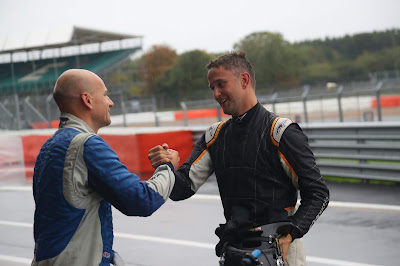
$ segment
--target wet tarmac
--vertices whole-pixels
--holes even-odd
[[[308,264],[312,266],[317,265],[398,265],[397,258],[400,240],[400,186],[389,186],[358,184],[342,184],[329,182],[332,203],[365,203],[361,207],[357,205],[342,206],[333,204],[326,210],[304,238]],[[218,240],[214,233],[215,228],[224,221],[215,180],[210,180],[198,191],[200,196],[179,202],[169,201],[150,217],[126,217],[114,208],[114,228],[115,232],[114,249],[118,251],[127,265],[149,266],[168,265],[189,265],[193,266],[218,265],[218,259],[214,253],[214,247]],[[0,189],[0,218],[0,265],[20,266],[29,265],[33,254],[33,232],[32,228],[34,208],[32,193],[27,187],[21,191],[13,189]],[[367,208],[369,204],[382,206],[389,205],[396,207],[393,209]]]

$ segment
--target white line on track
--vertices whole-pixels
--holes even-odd
[[[372,264],[358,263],[356,262],[340,260],[330,259],[317,257],[311,256],[306,256],[306,258],[307,262],[311,262],[318,263],[322,265],[326,265],[345,266],[376,266],[378,265]]]
[[[373,204],[365,203],[347,202],[331,201],[330,200],[328,207],[329,208],[355,209],[361,210],[380,211],[396,212],[400,212],[400,206],[396,205]],[[220,197],[217,195],[198,194],[193,196],[192,195],[191,199],[202,200],[216,200],[220,201]],[[300,204],[299,200],[297,204]]]
[[[31,265],[32,259],[25,258],[12,256],[5,255],[1,255],[0,253],[0,265],[2,260],[3,261],[4,261],[16,263],[20,263],[26,265]]]
[[[8,221],[0,220],[0,225],[11,226],[18,227],[33,228],[33,224],[29,223],[18,222]]]
[[[7,191],[11,191],[9,192],[16,191],[14,192],[21,191],[25,191],[30,192],[32,191],[32,187],[30,186],[0,186],[0,192]]]
[[[215,249],[215,244],[204,243],[200,242],[183,240],[169,238],[155,237],[151,236],[139,235],[124,233],[114,232],[114,236],[117,238],[121,238],[135,240],[153,242],[167,244],[171,244],[190,247],[209,249]],[[306,258],[308,262],[313,262],[318,263],[324,265],[332,265],[343,266],[347,265],[358,266],[375,266],[371,264],[358,263],[354,262],[341,260],[330,259],[318,257],[311,256],[307,256]],[[3,260],[13,262],[28,263],[28,261],[30,265],[31,259],[10,256],[2,255],[0,253],[0,261]],[[9,226],[22,227],[27,228],[31,228],[34,226],[29,223],[17,222],[0,220],[0,225]]]
[[[353,266],[374,266],[376,265],[358,263],[346,261],[329,259],[307,256],[307,261],[310,262],[319,263],[325,265],[346,266],[352,265]],[[24,265],[31,265],[32,259],[25,258],[12,256],[4,255],[0,255],[0,264],[2,260],[3,261],[6,261],[16,263],[20,263]]]
[[[172,244],[184,246],[201,248],[208,249],[214,249],[216,245],[206,243],[191,241],[174,239],[168,238],[156,237],[141,235],[135,235],[131,234],[114,232],[114,236],[120,238],[138,240],[161,243],[170,244]]]

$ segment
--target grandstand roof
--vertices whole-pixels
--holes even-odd
[[[59,28],[50,30],[45,30],[21,34],[12,34],[4,36],[0,36],[0,53],[8,53],[22,51],[37,50],[79,45],[86,44],[120,40],[126,39],[139,38],[143,36],[116,33],[96,30],[73,26],[66,26]]]

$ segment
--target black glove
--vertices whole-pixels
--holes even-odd
[[[257,227],[254,222],[246,221],[229,220],[226,224],[220,224],[218,228],[216,228],[215,233],[220,239],[219,243],[217,244],[215,250],[216,250],[216,254],[219,258],[222,255],[224,247],[227,243],[241,243],[247,238],[257,237],[261,236],[262,232],[261,230],[255,231],[250,231],[249,229]]]

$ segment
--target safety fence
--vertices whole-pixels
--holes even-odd
[[[316,158],[318,167],[324,177],[339,177],[360,179],[364,181],[373,180],[393,181],[400,182],[400,121],[395,122],[370,122],[336,123],[300,124],[302,129],[308,137],[310,146]],[[194,142],[203,134],[205,129],[194,131]]]
[[[400,120],[400,78],[394,78],[381,81],[351,83],[322,90],[306,86],[301,89],[291,91],[257,95],[260,102],[269,110],[281,116],[287,117],[299,122],[311,123],[328,122],[379,121],[393,121]],[[220,107],[211,96],[209,100],[182,101],[180,105],[181,109],[173,111],[160,111],[159,105],[161,104],[157,97],[141,98],[129,98],[123,87],[109,88],[109,95],[115,104],[111,111],[113,126],[135,127],[150,126],[160,127],[167,126],[180,126],[205,125],[226,119]],[[0,101],[0,129],[18,130],[33,128],[48,128],[56,126],[60,114],[51,94],[46,95],[37,95],[23,96],[15,95],[1,96]]]
[[[327,125],[319,124],[313,124],[303,125],[303,129],[309,138],[310,146],[317,160],[317,162],[323,176],[353,178],[365,180],[383,180],[400,182],[400,121],[395,122],[367,123],[340,123]]]

